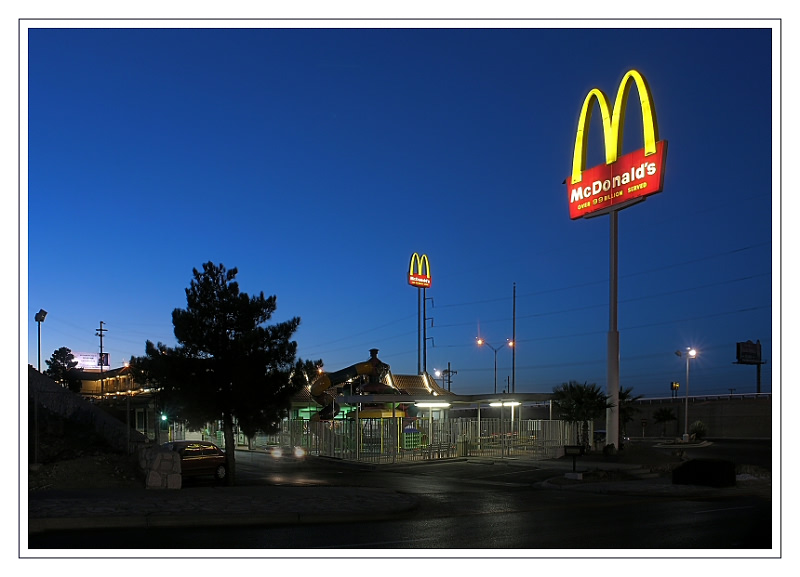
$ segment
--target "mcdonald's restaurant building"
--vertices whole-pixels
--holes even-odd
[[[397,375],[389,373],[385,380],[398,394],[358,395],[345,384],[336,398],[342,410],[332,422],[314,421],[319,408],[306,386],[294,396],[288,417],[277,435],[257,435],[252,440],[237,431],[236,445],[250,447],[289,442],[305,445],[313,453],[351,459],[385,461],[404,453],[406,458],[445,458],[467,453],[495,456],[528,456],[544,458],[557,456],[556,447],[573,443],[576,438],[575,425],[560,421],[552,414],[551,393],[457,395],[440,386],[431,375]],[[156,443],[178,438],[209,439],[223,445],[220,423],[210,423],[201,431],[186,431],[181,423],[161,421],[158,392],[136,384],[128,367],[106,371],[78,371],[75,375],[82,383],[81,396]],[[691,421],[701,420],[706,424],[710,438],[771,438],[771,395],[692,397],[690,408]],[[634,420],[625,426],[627,436],[650,438],[673,437],[680,433],[678,423],[656,424],[653,414],[666,403],[672,403],[682,420],[683,404],[671,399],[642,399],[636,403],[638,411]],[[597,421],[592,428],[603,428],[604,422]],[[469,440],[469,446],[460,446],[461,439]]]

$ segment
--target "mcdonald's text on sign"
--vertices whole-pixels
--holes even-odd
[[[418,253],[414,253],[411,258],[409,269],[408,281],[410,285],[420,288],[429,288],[431,285],[432,278],[431,280],[430,266],[428,258],[424,253],[421,257]]]
[[[646,156],[643,149],[625,155],[612,164],[599,165],[583,172],[582,182],[569,186],[570,202],[570,219],[581,218],[589,214],[623,204],[633,200],[659,192],[663,189],[664,162],[666,155],[666,141],[657,142],[657,149],[654,155]]]
[[[597,88],[592,89],[585,98],[578,122],[573,159],[572,175],[566,180],[570,214],[571,219],[595,216],[623,208],[650,195],[662,191],[666,160],[667,142],[658,140],[658,129],[654,105],[648,84],[642,75],[635,70],[629,70],[620,83],[612,112],[607,95]],[[633,83],[637,87],[643,123],[644,148],[621,156],[623,130],[629,92]],[[587,139],[594,100],[601,110],[604,135],[606,163],[586,170],[585,166]]]

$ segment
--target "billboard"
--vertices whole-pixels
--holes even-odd
[[[754,344],[751,340],[746,342],[736,342],[736,356],[738,364],[761,364],[761,345],[759,340]]]
[[[83,370],[101,370],[101,353],[90,353],[72,352],[74,359],[78,363],[75,368]],[[110,366],[110,360],[109,353],[102,353],[102,367],[106,368]]]
[[[578,122],[573,159],[572,175],[566,179],[570,218],[574,219],[598,216],[607,212],[624,208],[662,190],[666,162],[667,142],[658,140],[658,129],[654,105],[647,82],[639,72],[630,69],[620,83],[612,112],[607,95],[597,88],[592,89],[585,98]],[[639,95],[643,124],[644,148],[622,156],[622,138],[627,101],[632,84],[636,84]],[[587,139],[593,104],[596,99],[601,111],[604,135],[606,163],[587,170],[585,168]]]
[[[427,255],[423,254],[422,256],[415,252],[411,258],[409,269],[408,283],[412,286],[420,288],[430,288],[432,280],[429,261]]]

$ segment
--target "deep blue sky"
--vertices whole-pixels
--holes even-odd
[[[634,67],[647,78],[653,93],[661,137],[670,144],[663,192],[619,214],[619,272],[620,386],[649,397],[669,396],[669,381],[685,381],[685,363],[673,351],[693,345],[701,352],[691,369],[691,393],[755,392],[756,367],[735,365],[736,342],[760,339],[763,348],[762,391],[772,392],[775,337],[773,292],[777,271],[776,209],[777,75],[773,22],[762,21],[757,28],[625,29],[31,29],[27,36],[27,168],[27,287],[27,360],[37,366],[36,310],[49,311],[42,329],[42,366],[61,345],[78,352],[98,352],[97,328],[103,320],[112,368],[143,352],[145,339],[174,345],[171,310],[183,306],[193,270],[210,260],[238,270],[243,291],[278,295],[275,322],[299,315],[298,354],[336,370],[368,358],[370,347],[399,375],[417,372],[417,290],[406,283],[411,253],[428,254],[434,282],[429,290],[427,371],[452,366],[452,391],[467,394],[493,391],[493,351],[474,345],[479,334],[496,347],[512,336],[512,286],[516,283],[516,391],[545,392],[570,379],[606,385],[609,273],[609,218],[570,221],[564,180],[570,172],[578,114],[587,91],[598,86],[613,98],[623,74]],[[635,88],[627,117],[623,153],[643,147]],[[587,166],[604,162],[598,111],[594,111]],[[511,375],[511,354],[506,347],[497,354],[499,390]]]

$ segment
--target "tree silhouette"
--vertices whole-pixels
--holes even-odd
[[[641,399],[642,395],[632,396],[633,387],[629,387],[628,388],[620,389],[618,394],[619,408],[618,414],[619,416],[619,431],[623,436],[626,432],[627,423],[633,420],[635,414],[640,413],[640,409],[635,405],[635,401]]]
[[[677,416],[672,408],[660,408],[653,412],[653,417],[656,424],[663,424],[662,432],[662,436],[666,436],[666,423],[673,421],[677,421]]]
[[[596,384],[580,383],[574,380],[554,388],[553,405],[561,419],[569,422],[580,423],[581,427],[579,443],[589,448],[589,435],[588,430],[589,422],[604,415],[607,408],[613,406],[608,402],[608,398]]]
[[[187,304],[186,309],[174,309],[172,316],[175,336],[179,344],[174,348],[146,341],[146,357],[134,359],[135,372],[138,379],[146,379],[160,388],[161,402],[172,416],[197,424],[218,420],[222,420],[228,466],[227,484],[235,484],[235,455],[234,423],[249,437],[260,431],[267,433],[275,432],[291,406],[291,398],[301,385],[299,380],[290,378],[294,372],[297,343],[291,340],[300,323],[299,316],[275,325],[267,325],[276,309],[276,296],[265,297],[262,291],[257,297],[241,292],[235,278],[239,270],[207,262],[202,272],[193,268],[193,279],[186,292]]]
[[[69,374],[79,363],[74,360],[74,356],[69,348],[65,347],[61,347],[53,352],[51,359],[45,361],[48,367],[45,374],[63,386],[68,388],[74,392],[79,392],[81,387],[81,381]]]

